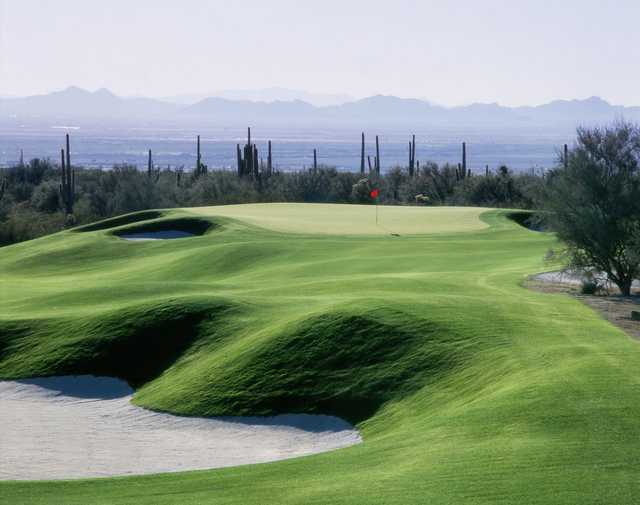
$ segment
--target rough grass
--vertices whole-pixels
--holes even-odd
[[[436,209],[447,225],[422,224],[425,235],[389,236],[339,235],[373,207],[337,207],[345,224],[329,236],[322,206],[287,206],[292,215],[301,214],[308,226],[295,235],[269,230],[266,223],[280,220],[282,205],[249,206],[263,214],[245,222],[227,207],[167,212],[166,219],[193,216],[217,222],[216,230],[195,240],[130,243],[111,236],[111,228],[94,233],[65,232],[0,250],[0,377],[54,374],[74,370],[114,373],[140,385],[133,401],[148,407],[192,415],[291,412],[335,412],[358,423],[365,443],[348,449],[282,462],[201,472],[88,481],[0,483],[0,503],[79,504],[443,504],[630,504],[640,498],[640,389],[638,344],[574,299],[526,290],[519,285],[527,274],[550,269],[541,259],[554,240],[549,234],[530,232],[507,218],[507,211],[475,212],[473,219],[456,209]],[[406,213],[407,221],[437,219],[430,209],[395,209]]]

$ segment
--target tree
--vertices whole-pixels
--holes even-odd
[[[618,287],[624,296],[630,295],[632,281],[640,276],[639,244],[640,214],[640,128],[630,123],[618,122],[603,128],[578,128],[577,133],[577,145],[568,153],[566,161],[562,155],[560,167],[550,173],[545,197],[550,223],[560,239],[566,244],[572,267],[588,272],[604,272]]]
[[[370,203],[372,200],[370,193],[372,189],[372,186],[368,178],[362,178],[355,183],[352,187],[352,197],[354,202],[359,203]]]
[[[59,183],[53,179],[44,181],[34,188],[30,201],[31,206],[38,211],[48,213],[52,213],[58,211],[61,206],[59,188]]]

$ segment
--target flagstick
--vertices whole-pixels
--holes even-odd
[[[376,226],[378,226],[378,203],[376,198]]]

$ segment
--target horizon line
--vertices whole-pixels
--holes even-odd
[[[344,95],[353,99],[328,106],[339,106],[344,104],[356,102],[371,98],[380,97],[396,98],[404,100],[416,100],[437,107],[448,109],[467,107],[475,105],[495,105],[500,107],[512,109],[528,107],[538,107],[558,102],[582,102],[595,99],[602,101],[613,107],[620,107],[631,108],[640,106],[636,104],[617,104],[596,94],[580,98],[555,98],[548,101],[534,104],[506,105],[496,101],[475,101],[452,105],[435,102],[423,97],[404,96],[380,92],[369,95],[361,96],[350,95],[346,92],[320,92],[277,86],[271,86],[263,88],[225,89],[213,93],[185,92],[161,95],[123,94],[117,93],[105,86],[93,89],[85,88],[73,84],[65,87],[49,91],[25,95],[20,95],[0,93],[0,100],[22,99],[47,96],[71,90],[77,90],[91,94],[105,91],[120,99],[150,99],[180,105],[179,103],[168,100],[168,98],[184,96],[203,96],[195,104],[210,98],[218,98],[233,102],[273,103],[278,102],[289,103],[299,101],[307,103],[319,109],[328,105],[315,105],[304,100],[285,100],[281,99],[265,100],[228,98],[220,95],[225,92],[241,91],[246,92],[270,90],[277,89],[321,96]]]

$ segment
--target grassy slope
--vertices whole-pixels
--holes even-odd
[[[95,371],[120,375],[141,386],[135,397],[138,404],[188,414],[268,413],[282,411],[329,411],[359,422],[365,443],[345,450],[283,462],[211,471],[117,479],[44,483],[0,483],[0,503],[82,504],[333,503],[347,504],[632,503],[639,499],[640,433],[640,356],[636,343],[573,299],[527,291],[518,285],[524,275],[543,268],[541,259],[553,238],[519,228],[498,211],[482,214],[489,228],[483,229],[475,214],[465,214],[464,233],[446,233],[438,222],[446,218],[447,209],[406,209],[411,222],[420,211],[437,234],[418,236],[322,236],[309,233],[326,231],[327,206],[302,205],[288,209],[303,217],[305,235],[290,235],[255,228],[227,218],[238,217],[238,206],[196,211],[205,217],[228,212],[207,235],[192,239],[153,243],[128,243],[103,231],[89,233],[67,232],[0,250],[0,377]],[[275,227],[282,205],[253,207],[261,212],[252,223]],[[344,228],[372,208],[340,207]],[[192,210],[168,212],[167,219],[194,214]],[[411,223],[403,232],[419,231]]]

